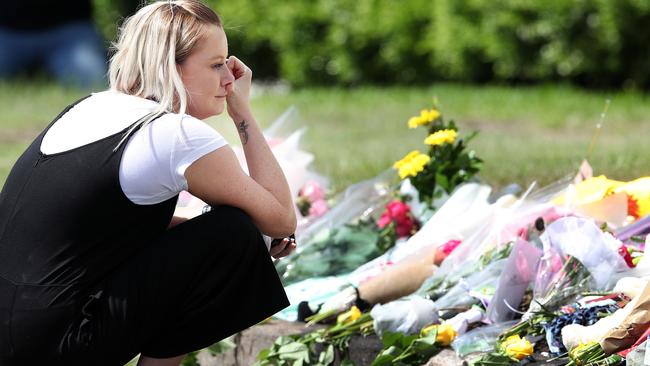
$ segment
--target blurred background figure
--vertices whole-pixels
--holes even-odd
[[[76,86],[86,89],[106,85],[107,57],[102,38],[94,26],[92,4],[90,0],[73,0],[53,2],[44,0],[5,1],[0,12],[0,79],[7,79],[23,73],[41,69],[65,85]]]

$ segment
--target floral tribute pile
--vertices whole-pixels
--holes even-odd
[[[287,320],[308,322],[305,334],[281,338],[259,354],[257,365],[350,365],[349,344],[354,336],[377,336],[384,345],[371,365],[423,365],[443,348],[450,348],[471,365],[518,365],[547,361],[554,365],[642,365],[650,331],[650,258],[644,255],[650,230],[650,176],[623,183],[603,176],[564,179],[546,187],[497,193],[478,179],[482,161],[467,145],[476,134],[462,135],[454,121],[446,121],[439,109],[426,109],[407,121],[406,126],[427,131],[421,149],[411,151],[378,177],[349,187],[345,192],[334,197],[311,181],[300,190],[296,208],[310,221],[296,234],[300,249],[276,264],[293,306],[275,316]]]

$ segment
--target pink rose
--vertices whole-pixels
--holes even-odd
[[[392,220],[385,212],[380,218],[377,223],[378,227],[382,229],[386,226],[390,224],[392,221]]]
[[[328,206],[326,201],[322,199],[315,201],[311,204],[309,211],[309,216],[313,217],[317,217],[321,216],[329,210]]]
[[[299,192],[299,196],[308,198],[310,202],[314,203],[317,201],[325,199],[325,193],[321,186],[317,183],[313,181],[309,181],[303,186]]]
[[[398,200],[395,200],[386,205],[386,207],[391,217],[396,219],[405,218],[410,214],[410,206]]]
[[[406,220],[401,220],[396,222],[396,233],[398,237],[404,237],[409,236],[413,233],[412,232],[414,225],[414,221],[409,218],[404,219]]]
[[[385,205],[386,209],[380,218],[377,224],[379,228],[384,228],[392,222],[394,222],[397,236],[400,237],[410,236],[417,223],[411,214],[410,207],[402,201],[394,200]]]

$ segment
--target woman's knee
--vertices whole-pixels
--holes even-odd
[[[211,211],[203,215],[215,225],[222,226],[225,231],[229,231],[235,233],[255,233],[259,234],[259,230],[255,225],[250,216],[242,210],[236,207],[223,205],[224,206],[219,206],[213,207]]]
[[[175,227],[176,236],[187,243],[192,242],[191,246],[198,247],[202,247],[209,252],[214,252],[250,250],[250,248],[259,245],[264,246],[261,234],[248,214],[238,208],[230,206],[216,206],[210,211]]]

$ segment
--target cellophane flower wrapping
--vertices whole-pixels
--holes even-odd
[[[517,315],[516,310],[519,306],[526,290],[534,279],[537,272],[537,266],[541,257],[542,251],[529,243],[523,239],[519,239],[515,244],[502,272],[497,285],[495,294],[486,311],[486,318],[493,323],[498,323],[514,319]]]
[[[337,204],[303,230],[295,234],[298,245],[296,251],[289,256],[276,263],[276,268],[285,284],[290,284],[309,278],[329,276],[348,273],[365,263],[381,254],[378,250],[376,245],[379,234],[376,221],[387,203],[391,198],[389,189],[392,184],[393,176],[390,172],[385,172],[375,178],[351,186],[335,200]]]
[[[614,285],[610,283],[613,273],[628,271],[627,265],[617,252],[618,245],[610,234],[604,232],[590,219],[575,217],[563,217],[551,224],[540,238],[544,247],[544,252],[536,278],[534,289],[534,299],[528,312],[540,310],[542,306],[551,311],[574,300],[579,293],[590,290],[604,290]]]

